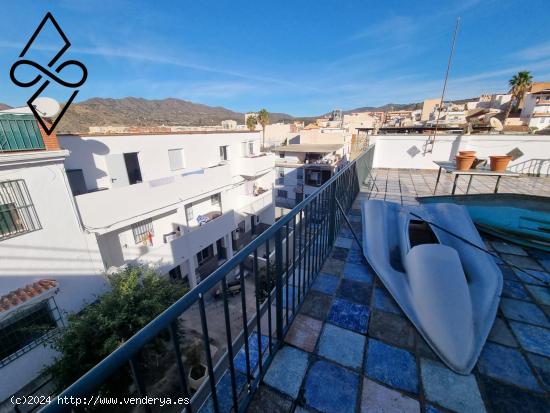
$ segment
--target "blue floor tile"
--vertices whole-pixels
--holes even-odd
[[[252,372],[258,367],[259,358],[258,343],[258,336],[256,332],[253,332],[249,337],[248,344],[249,342],[249,354],[250,368]],[[237,354],[234,358],[234,363],[235,369],[242,373],[246,374],[246,356],[244,346]],[[261,342],[262,349],[262,354],[265,359],[266,356],[266,352],[269,341],[268,336],[262,335]]]
[[[386,291],[379,287],[375,288],[374,297],[375,302],[374,303],[375,307],[380,310],[400,315],[404,314],[402,312],[392,297]]]
[[[550,330],[545,328],[530,325],[511,321],[510,325],[514,333],[519,341],[522,348],[528,351],[548,357],[550,357]]]
[[[335,298],[331,307],[327,320],[338,326],[358,332],[362,333],[366,333],[368,324],[369,315],[369,311],[366,306],[347,301],[339,298]]]
[[[297,306],[298,304],[298,287],[289,284],[288,287],[288,301],[289,311],[292,311],[292,305]],[[286,285],[283,289],[282,302],[286,310],[287,300],[287,288]]]
[[[526,283],[537,285],[546,285],[543,283],[550,283],[550,274],[546,272],[536,270],[532,270],[528,269],[524,270],[514,269],[514,272],[519,279]]]
[[[352,368],[360,368],[362,364],[365,342],[365,336],[350,331],[327,323],[321,335],[318,354],[339,364]]]
[[[418,389],[417,368],[415,359],[413,355],[407,351],[386,344],[377,340],[369,339],[368,343],[367,356],[365,370],[368,377],[373,378],[395,388],[418,394]]]
[[[346,262],[351,264],[362,265],[364,264],[364,260],[362,251],[361,250],[357,250],[352,248],[348,254],[348,256]]]
[[[338,290],[336,294],[337,297],[363,305],[369,306],[372,288],[370,283],[355,281],[347,279],[342,279]]]
[[[228,370],[222,377],[216,386],[216,392],[218,401],[219,413],[227,413],[231,412],[233,405],[231,381],[231,377]],[[246,376],[237,372],[236,371],[235,377],[237,392],[237,397],[244,388],[246,383]],[[215,412],[214,404],[211,395],[209,395],[208,399],[198,412],[203,413],[211,413]]]
[[[528,353],[527,356],[530,360],[531,364],[535,369],[539,375],[543,384],[549,392],[550,390],[550,358],[544,357],[530,353]]]
[[[359,388],[359,376],[343,368],[322,360],[314,363],[308,373],[305,383],[304,398],[307,405],[322,412],[329,413],[350,413],[355,412],[355,408],[356,400]]]
[[[330,274],[320,273],[317,277],[313,285],[312,284],[312,289],[329,295],[333,295],[336,291],[339,281],[339,277]]]
[[[434,406],[428,404],[427,406],[426,404],[426,413],[444,413],[443,411],[439,409]]]
[[[344,269],[344,278],[353,280],[372,283],[373,279],[373,275],[371,273],[369,268],[364,264],[357,264],[347,263]]]
[[[305,375],[308,363],[308,353],[289,346],[286,346],[277,352],[270,367],[264,377],[264,382],[270,386],[293,398],[297,398],[302,381]]]
[[[550,327],[550,323],[541,309],[532,303],[512,299],[506,298],[501,299],[501,308],[506,318],[518,321],[526,322],[544,327]]]
[[[342,248],[350,249],[352,244],[353,240],[349,238],[338,237],[334,243],[334,246]]]
[[[506,281],[507,280],[517,281],[518,279],[514,272],[512,268],[507,265],[498,265],[503,275],[503,277]]]
[[[519,282],[508,280],[504,280],[503,290],[502,292],[502,296],[507,297],[525,300],[532,300],[529,294],[523,285]]]
[[[527,288],[535,298],[537,301],[541,303],[546,305],[550,305],[550,287],[539,286],[531,285],[527,285]]]
[[[537,383],[536,379],[526,361],[520,352],[514,349],[491,343],[486,343],[478,362],[478,367],[480,372],[493,378],[535,391],[541,391],[540,387]]]

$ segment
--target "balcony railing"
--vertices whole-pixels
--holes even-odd
[[[45,149],[45,145],[36,121],[33,115],[18,115],[2,114],[0,117],[0,153],[10,151],[18,151],[41,150]]]
[[[196,287],[158,316],[63,392],[58,397],[84,397],[101,393],[110,377],[123,369],[131,373],[137,393],[142,397],[155,395],[155,386],[144,384],[144,363],[139,353],[153,340],[171,340],[166,346],[175,358],[172,379],[177,381],[182,397],[189,397],[192,403],[184,408],[189,412],[196,411],[206,400],[217,413],[221,408],[217,385],[222,379],[227,386],[224,395],[231,389],[231,404],[235,411],[244,411],[279,347],[305,296],[331,250],[344,217],[337,205],[337,201],[346,210],[350,208],[372,165],[374,147],[370,147],[367,151],[351,162],[315,192],[241,250]],[[188,386],[188,367],[182,357],[181,337],[178,322],[184,315],[199,310],[196,324],[200,326],[200,337],[208,377],[192,396]],[[218,305],[209,307],[206,296],[219,288],[223,291],[223,315],[225,330],[221,335],[225,349],[212,354],[210,336],[221,333],[208,326],[207,311],[222,308]],[[235,290],[240,296],[242,316],[234,318],[235,301],[230,314],[228,302]],[[71,411],[71,405],[58,404],[55,400],[43,408],[44,412]],[[246,271],[250,274],[254,295],[244,287]],[[239,274],[240,291],[234,288],[235,281],[231,282],[235,272]],[[162,380],[168,380],[168,369],[164,369]],[[256,309],[251,315],[246,303]],[[145,411],[151,411],[151,406],[143,405]],[[274,257],[260,262],[259,258]],[[240,330],[240,334],[231,334]]]

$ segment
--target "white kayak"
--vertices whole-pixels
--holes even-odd
[[[469,374],[475,365],[495,319],[503,284],[502,273],[490,255],[440,229],[436,225],[484,249],[484,244],[464,206],[444,203],[410,207],[379,200],[370,200],[362,202],[363,239],[363,252],[380,279],[403,311],[434,351],[448,367],[460,374]]]

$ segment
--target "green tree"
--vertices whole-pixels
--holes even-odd
[[[61,354],[52,365],[44,370],[52,376],[59,390],[66,388],[97,364],[169,306],[186,293],[187,289],[183,284],[161,277],[152,270],[145,267],[135,266],[108,277],[111,290],[100,297],[97,302],[87,307],[80,314],[69,315],[67,328],[52,339],[51,346]],[[131,379],[127,367],[125,367],[113,376],[100,391],[113,394],[126,394]],[[153,341],[140,355],[143,359],[147,351],[154,351],[155,344]]]
[[[531,86],[533,78],[529,71],[520,71],[509,80],[510,92],[512,97],[508,106],[507,111],[505,117],[505,122],[509,116],[513,106],[518,107],[529,87]]]
[[[260,123],[262,127],[262,135],[263,133],[262,142],[262,148],[265,148],[265,135],[266,127],[269,123],[269,113],[266,109],[262,109],[258,112],[257,116],[257,120],[259,124]]]
[[[250,132],[254,131],[258,122],[257,121],[256,116],[251,115],[247,117],[246,121],[246,125]]]

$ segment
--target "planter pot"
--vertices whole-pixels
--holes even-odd
[[[475,157],[476,155],[476,151],[466,150],[462,151],[459,151],[459,155],[464,156],[471,156]]]
[[[192,391],[196,391],[200,386],[206,377],[207,375],[207,367],[201,364],[200,365],[196,365],[191,368],[188,375],[188,382],[189,386]]]
[[[475,160],[475,156],[471,156],[455,155],[457,170],[464,171],[469,170]]]
[[[490,156],[490,168],[492,171],[501,172],[505,172],[509,163],[512,159],[511,156],[510,156],[504,155],[506,156]]]

